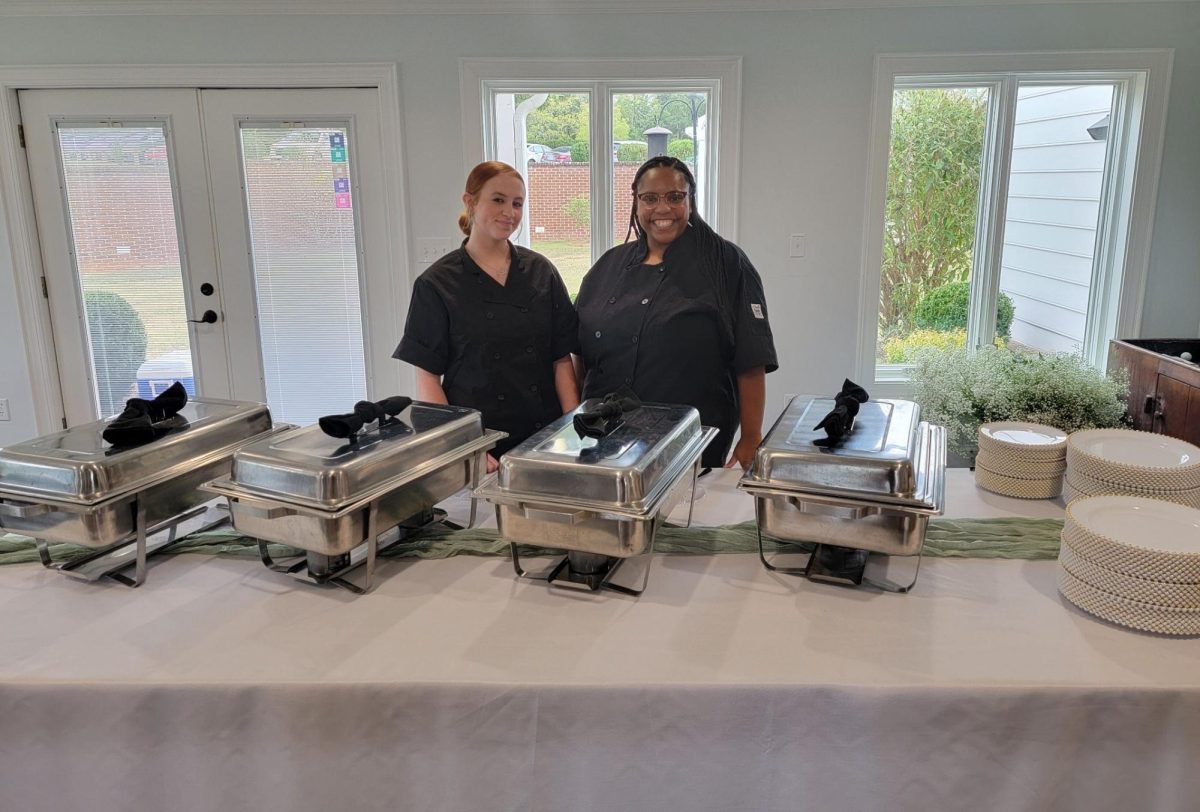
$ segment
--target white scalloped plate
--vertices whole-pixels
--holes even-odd
[[[1057,428],[1034,423],[1015,421],[1004,421],[981,424],[978,433],[980,448],[1000,452],[1009,452],[1019,456],[1026,455],[1039,459],[1060,457],[1064,454],[1067,435]]]
[[[1133,577],[1162,582],[1196,584],[1200,583],[1200,558],[1190,558],[1145,550],[1139,550],[1092,533],[1076,525],[1068,512],[1061,538],[1079,554],[1091,562]]]
[[[1103,481],[1074,468],[1068,467],[1065,476],[1074,490],[1091,495],[1122,495],[1143,496],[1177,503],[1183,505],[1200,508],[1200,488],[1174,489],[1144,487],[1122,483]]]
[[[1200,610],[1200,583],[1175,583],[1139,578],[1109,568],[1088,559],[1072,546],[1069,536],[1065,533],[1060,546],[1059,563],[1077,578],[1094,587],[1124,598],[1164,607]]]
[[[1068,440],[1069,457],[1074,458],[1076,467],[1093,469],[1085,472],[1099,479],[1110,481],[1120,481],[1154,487],[1183,488],[1200,487],[1200,448],[1188,442],[1169,436],[1127,429],[1090,429],[1073,433]]]
[[[1075,488],[1069,477],[1064,477],[1063,486],[1062,497],[1065,503],[1069,503],[1075,499],[1080,498],[1086,498],[1092,495]]]
[[[977,455],[975,461],[977,467],[982,467],[993,473],[1023,479],[1048,479],[1063,476],[1067,466],[1065,459],[1053,460],[1029,460],[998,452],[981,450]]]
[[[1072,521],[1088,531],[1129,547],[1191,558],[1200,558],[1200,510],[1147,497],[1120,495],[1105,495],[1075,502],[1068,509]]]
[[[1051,499],[1060,495],[1063,481],[1061,475],[1043,479],[1023,479],[997,474],[977,465],[975,472],[976,485],[984,489],[1005,496],[1026,499]]]
[[[1092,586],[1073,575],[1061,564],[1058,568],[1057,580],[1060,593],[1069,601],[1081,609],[1105,620],[1136,629],[1164,634],[1186,636],[1200,635],[1200,610],[1184,609],[1157,606],[1121,597]]]

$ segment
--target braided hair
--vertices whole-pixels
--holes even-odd
[[[652,169],[663,167],[672,169],[683,175],[689,187],[689,201],[691,214],[688,222],[693,223],[698,219],[696,201],[696,181],[691,171],[683,161],[667,155],[660,155],[649,159],[640,166],[635,175],[631,186],[632,194],[632,204],[628,229],[625,242],[629,241],[631,235],[638,239],[642,238],[642,230],[640,225],[637,221],[637,207],[638,203],[637,192],[638,186],[644,174]]]

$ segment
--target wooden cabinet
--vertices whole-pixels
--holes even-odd
[[[1182,360],[1178,355],[1188,351],[1195,360],[1200,360],[1200,339],[1129,339],[1110,341],[1108,369],[1124,368],[1131,378],[1128,407],[1134,428],[1172,436],[1200,445],[1200,365]]]

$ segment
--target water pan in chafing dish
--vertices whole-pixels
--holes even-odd
[[[433,506],[465,487],[476,485],[487,453],[504,434],[484,429],[480,412],[466,408],[414,401],[392,420],[386,420],[349,441],[325,435],[317,424],[246,446],[235,457],[230,476],[208,483],[205,488],[228,498],[235,529],[259,540],[263,562],[274,569],[296,572],[307,565],[306,578],[322,584],[327,581],[359,591],[369,588],[380,536],[413,517],[428,513]],[[265,550],[269,540],[307,551],[307,561],[296,565],[275,565]],[[365,544],[357,557],[368,564],[366,586],[359,588],[339,576],[357,563],[350,554]]]
[[[755,498],[762,559],[767,568],[813,575],[813,570],[774,567],[762,552],[761,536],[862,551],[887,554],[893,556],[920,556],[929,518],[942,512],[944,503],[945,429],[919,421],[919,407],[910,401],[889,399],[869,401],[861,405],[853,431],[843,442],[830,446],[817,443],[825,434],[813,428],[833,405],[833,399],[800,396],[793,398],[756,453],[755,460],[738,485]],[[912,587],[876,582],[878,586],[904,591]]]
[[[181,521],[213,497],[198,489],[203,482],[227,473],[236,449],[273,428],[269,411],[263,404],[199,398],[187,403],[171,421],[176,425],[154,442],[127,448],[113,447],[101,438],[109,420],[95,421],[0,450],[0,528],[38,538],[44,564],[50,565],[46,541],[65,542],[104,550],[137,542],[135,586],[145,579],[146,536]],[[62,567],[64,572],[93,580],[99,572],[126,581],[130,580],[98,565],[79,570]]]
[[[622,416],[620,425],[602,438],[581,437],[573,427],[574,412],[566,414],[503,456],[498,473],[484,482],[475,494],[495,504],[499,533],[513,544],[514,564],[519,575],[530,577],[520,566],[516,542],[569,551],[568,558],[543,578],[584,583],[589,589],[609,588],[635,595],[642,590],[620,587],[610,581],[618,561],[650,552],[657,529],[695,480],[701,454],[718,430],[701,426],[697,410],[684,405],[644,404]]]

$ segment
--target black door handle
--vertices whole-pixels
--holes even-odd
[[[212,310],[206,310],[202,315],[200,319],[189,319],[188,323],[195,323],[212,324],[218,321],[218,314]]]

